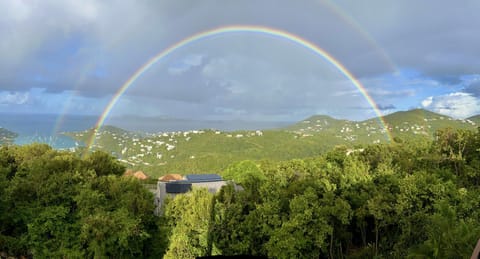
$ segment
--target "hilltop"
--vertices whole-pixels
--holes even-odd
[[[353,121],[337,119],[324,115],[316,115],[284,128],[271,130],[241,131],[227,132],[213,129],[152,133],[140,133],[127,131],[113,126],[105,126],[95,132],[91,129],[81,132],[67,133],[72,137],[85,143],[95,134],[92,149],[105,151],[115,156],[130,168],[147,172],[154,177],[169,173],[199,173],[218,172],[223,170],[230,164],[234,162],[248,159],[253,160],[283,160],[316,156],[339,145],[352,148],[359,145],[382,143],[388,143],[390,138],[413,139],[431,139],[436,130],[448,127],[459,129],[476,129],[476,123],[470,119],[464,120],[459,120],[443,115],[420,109],[398,112],[382,117],[383,121],[377,118],[360,121]]]
[[[477,123],[468,119],[463,120],[459,119],[455,119],[451,117],[422,109],[413,109],[415,110],[397,112],[383,117],[390,129],[392,136],[407,138],[423,135],[429,138],[438,130],[443,128],[466,129],[475,130],[477,126]]]
[[[17,133],[10,131],[2,127],[0,127],[0,145],[10,144],[14,142],[15,138],[19,135]]]
[[[364,143],[381,143],[386,140],[387,132],[393,137],[408,138],[431,138],[436,130],[448,127],[458,129],[475,129],[477,124],[474,119],[459,120],[447,116],[422,109],[412,109],[414,110],[396,112],[385,116],[381,118],[374,118],[362,121],[353,121],[338,119],[323,115],[315,115],[283,129],[307,136],[321,134],[333,134],[336,139],[340,137],[349,142]],[[477,120],[480,122],[480,115]]]

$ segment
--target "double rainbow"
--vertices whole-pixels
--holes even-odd
[[[179,49],[186,46],[205,39],[222,34],[237,33],[247,33],[268,35],[283,40],[288,41],[309,50],[314,54],[322,58],[327,61],[340,71],[345,77],[349,79],[352,83],[360,92],[375,112],[382,126],[385,130],[388,141],[392,140],[387,126],[377,105],[361,83],[337,60],[331,55],[324,50],[308,40],[289,32],[278,29],[268,27],[248,25],[233,25],[231,26],[225,26],[197,33],[178,42],[165,49],[150,59],[130,76],[114,95],[95,124],[94,131],[87,143],[87,151],[94,144],[95,134],[99,128],[101,128],[109,114],[119,99],[125,92],[128,88],[132,86],[139,77],[159,61]]]

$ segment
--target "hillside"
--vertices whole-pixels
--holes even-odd
[[[388,138],[385,130],[378,119],[374,119],[360,122],[356,121],[342,120],[323,115],[315,115],[288,127],[284,128],[284,130],[293,132],[307,137],[310,136],[314,136],[323,135],[329,138],[337,139],[347,144],[363,144],[387,142]]]
[[[155,177],[168,173],[197,173],[220,172],[233,162],[249,159],[254,160],[284,160],[317,156],[338,145],[344,145],[350,148],[358,145],[389,142],[387,131],[378,118],[361,121],[340,120],[324,115],[316,115],[285,128],[276,130],[227,132],[216,130],[200,130],[169,132],[165,132],[153,134],[144,134],[131,132],[112,126],[104,126],[95,133],[95,141],[91,149],[105,151],[115,156],[129,167],[147,172],[151,176]],[[431,139],[436,130],[448,127],[462,129],[475,129],[476,123],[469,120],[456,120],[446,116],[423,110],[418,109],[410,111],[398,112],[383,117],[392,138],[399,137],[403,139]],[[67,133],[72,137],[85,143],[94,132],[88,130],[81,132]]]
[[[298,133],[298,134],[311,135],[322,133],[332,134],[336,137],[342,136],[346,140],[359,143],[380,143],[386,141],[386,135],[387,131],[378,118],[374,118],[363,121],[352,121],[335,119],[328,116],[318,115],[304,120],[284,129]],[[412,110],[396,112],[382,117],[389,132],[392,137],[411,138],[431,138],[436,130],[443,128],[470,129],[475,129],[477,123],[469,119],[463,120],[459,120],[443,115],[422,109],[416,109]]]
[[[311,133],[315,132],[335,130],[341,127],[346,123],[348,123],[351,121],[336,119],[326,115],[315,115],[308,118],[297,123],[284,128],[285,130],[292,131]]]
[[[92,150],[103,150],[115,156],[129,167],[142,170],[148,172],[150,176],[158,176],[168,173],[189,173],[218,172],[224,169],[233,162],[249,159],[258,160],[264,159],[283,160],[300,157],[306,157],[318,155],[333,147],[342,143],[342,139],[329,139],[324,135],[305,137],[295,133],[282,130],[256,131],[245,131],[225,132],[213,130],[197,130],[181,132],[169,132],[153,134],[147,134],[143,136],[134,133],[124,132],[119,134],[118,129],[114,128],[117,132],[111,131],[103,128],[96,133],[95,142],[92,146]],[[68,135],[80,141],[86,142],[93,131],[89,131],[70,133]]]
[[[480,115],[476,115],[468,118],[466,119],[469,120],[477,124],[480,124]]]
[[[15,139],[18,135],[17,133],[10,131],[4,128],[0,127],[0,145],[10,144],[13,143]]]
[[[412,137],[425,136],[431,138],[436,131],[443,128],[467,129],[474,130],[477,124],[470,120],[461,120],[453,118],[422,109],[414,109],[414,110],[398,112],[385,116],[384,120],[389,127],[393,137],[412,138]]]

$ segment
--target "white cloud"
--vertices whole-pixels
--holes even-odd
[[[479,35],[476,31],[478,2],[462,5],[443,2],[437,10],[442,14],[448,14],[454,9],[463,16],[444,20],[445,15],[425,17],[424,12],[432,7],[432,3],[418,4],[414,1],[389,3],[373,0],[379,15],[371,15],[371,8],[350,1],[337,3],[364,31],[359,32],[333,10],[320,1],[285,1],[280,5],[273,0],[261,1],[223,1],[207,0],[199,2],[171,0],[160,1],[46,0],[0,0],[0,85],[3,89],[21,93],[33,87],[45,88],[48,93],[59,93],[70,90],[78,91],[79,95],[94,97],[104,97],[117,91],[127,78],[155,54],[190,35],[228,24],[248,24],[273,27],[291,32],[305,38],[327,51],[361,80],[376,103],[391,104],[401,108],[417,105],[434,90],[445,86],[436,77],[443,75],[455,76],[478,73],[478,49]],[[284,113],[292,111],[326,111],[338,114],[363,113],[367,111],[345,110],[350,106],[368,105],[358,90],[327,60],[296,43],[260,33],[225,33],[193,42],[177,50],[154,66],[124,95],[142,94],[157,103],[159,98],[205,104],[207,112],[220,105],[225,108]],[[422,106],[440,110],[436,105],[449,100],[467,99],[466,96],[443,96],[423,100]],[[411,69],[396,76],[382,77],[391,71],[389,57],[382,54],[384,49],[400,70]],[[1,102],[22,101],[22,96],[2,96]],[[447,105],[449,109],[459,109],[461,103]],[[31,91],[29,105],[37,96]],[[399,34],[411,36],[398,41]],[[464,90],[475,94],[474,89]],[[463,107],[462,112],[473,107]],[[143,86],[145,90],[135,90]]]
[[[221,98],[217,98],[215,104],[219,110],[226,111],[233,109],[247,111],[250,117],[256,115],[271,118],[275,116],[296,116],[296,119],[306,117],[322,111],[334,117],[356,119],[368,113],[368,109],[352,111],[352,104],[359,105],[366,105],[372,109],[360,91],[351,82],[327,63],[315,63],[303,68],[303,63],[289,62],[279,62],[278,57],[268,56],[269,51],[264,51],[253,56],[236,54],[225,55],[208,60],[202,70],[202,75],[207,82],[219,84],[227,91],[222,93]],[[295,53],[297,59],[291,60],[298,60],[302,53]],[[315,59],[315,57],[306,56],[307,62],[310,58]]]
[[[189,67],[176,65],[168,68],[168,73],[171,75],[180,75],[189,70]]]
[[[422,106],[427,109],[456,118],[466,118],[480,113],[480,101],[469,93],[459,92],[437,96],[431,96],[422,101]]]
[[[22,21],[26,19],[30,14],[31,13],[31,9],[28,4],[22,1],[7,1],[3,3],[7,5],[4,7],[8,8],[8,11],[7,16],[3,16],[3,19],[10,19],[16,21]]]
[[[0,104],[5,105],[9,105],[14,104],[19,105],[27,103],[27,102],[29,99],[29,93],[27,92],[22,93],[20,92],[4,92],[0,94]]]
[[[168,73],[172,75],[180,75],[187,71],[189,71],[191,68],[201,66],[203,63],[204,55],[197,54],[193,54],[187,56],[180,61],[172,65],[168,68]]]
[[[391,90],[379,88],[375,88],[377,89],[370,89],[368,90],[370,94],[371,94],[378,97],[399,97],[403,98],[407,97],[411,97],[415,95],[416,91],[412,89],[398,90]]]
[[[147,56],[165,47],[158,42],[165,42],[163,10],[155,7],[153,2],[146,3],[132,0],[112,1],[89,0],[83,1],[70,0],[60,1],[50,0],[0,1],[0,84],[4,90],[25,91],[33,87],[41,87],[53,92],[76,89],[86,96],[101,96],[114,91],[125,78],[125,73],[130,73],[143,63]],[[102,68],[106,74],[105,78],[98,78],[95,73]],[[40,77],[47,79],[40,83],[31,78]]]
[[[425,108],[430,106],[432,104],[433,100],[433,96],[429,96],[431,97],[428,97],[424,100],[421,102],[422,107],[426,107]]]
[[[204,76],[213,78],[220,77],[221,77],[227,74],[230,68],[229,67],[231,63],[229,62],[228,62],[226,58],[215,58],[211,60],[210,60],[203,68],[202,72]]]
[[[91,1],[83,1],[80,5],[78,1],[40,1],[36,0],[25,3],[22,1],[0,1],[0,33],[2,40],[0,44],[0,53],[2,56],[2,64],[9,62],[20,62],[33,53],[35,53],[54,37],[58,40],[62,40],[70,33],[74,30],[80,31],[84,31],[86,25],[92,22],[96,19],[99,6],[98,3]]]
[[[193,54],[195,55],[190,55],[186,57],[183,61],[186,64],[192,66],[198,66],[202,64],[204,56],[199,54]]]

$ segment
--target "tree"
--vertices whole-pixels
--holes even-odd
[[[222,174],[223,178],[228,180],[232,180],[236,183],[241,185],[247,189],[257,189],[262,183],[266,178],[262,171],[258,165],[252,161],[246,160],[230,165]]]
[[[95,151],[87,156],[85,160],[86,166],[88,168],[93,169],[97,176],[113,175],[122,176],[125,171],[125,167],[118,162],[115,158],[106,153],[99,151]]]
[[[75,258],[111,256],[115,257],[148,256],[151,232],[157,230],[156,223],[153,213],[154,207],[152,194],[135,179],[119,177],[108,173],[118,173],[123,170],[117,163],[107,156],[99,153],[86,161],[78,158],[72,153],[54,150],[45,145],[36,144],[20,147],[0,147],[0,219],[0,251],[17,256],[30,256],[42,258],[59,258],[64,257]],[[93,166],[94,161],[105,162]]]
[[[74,198],[78,206],[78,210],[79,220],[82,226],[80,235],[82,243],[82,246],[86,247],[87,255],[95,257],[124,257],[139,256],[144,255],[145,249],[149,242],[152,232],[157,230],[153,213],[154,207],[152,194],[142,186],[138,180],[127,177],[120,177],[113,175],[99,177],[94,177],[88,182],[81,186],[79,194]]]
[[[477,218],[468,218],[464,219],[458,216],[455,207],[445,200],[441,200],[436,205],[436,212],[429,217],[429,221],[426,227],[427,239],[422,243],[410,249],[409,254],[412,258],[416,257],[441,258],[469,258],[480,235],[480,225]]]
[[[237,192],[233,184],[228,185],[223,187],[215,197],[214,215],[214,219],[212,231],[212,240],[214,245],[221,251],[222,255],[254,254],[253,248],[254,244],[252,244],[247,217],[255,208],[254,200],[250,198],[247,191],[243,191]]]
[[[464,130],[454,130],[450,128],[447,128],[442,130],[438,130],[435,135],[434,148],[441,154],[444,161],[452,166],[455,171],[456,175],[461,175],[463,172],[463,168],[465,164],[468,153],[467,151],[472,150],[467,148],[469,143],[469,142],[473,142],[475,136],[472,131]]]
[[[293,198],[290,203],[290,212],[287,220],[284,221],[280,227],[274,230],[270,239],[267,244],[268,255],[277,258],[314,258],[327,255],[334,257],[333,253],[334,241],[334,230],[337,224],[347,224],[349,220],[350,208],[348,204],[344,201],[335,197],[334,193],[330,192],[324,193],[317,193],[320,189],[307,188],[304,193]]]
[[[170,243],[164,258],[194,258],[196,257],[210,255],[211,251],[211,241],[210,237],[212,225],[212,221],[211,214],[213,210],[213,194],[209,193],[206,188],[200,188],[186,194],[176,196],[172,201],[168,203],[165,212],[165,216],[172,225],[172,232],[170,238]]]

